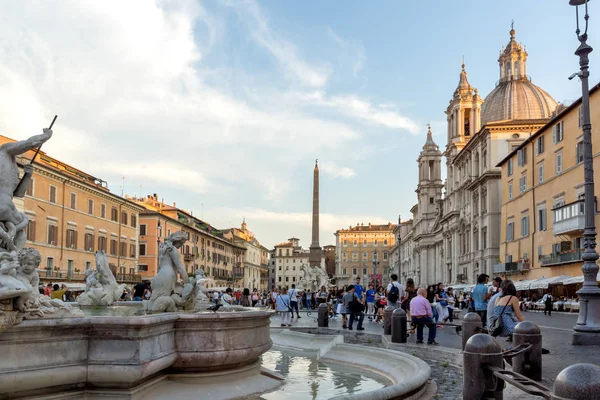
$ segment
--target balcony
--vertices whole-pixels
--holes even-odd
[[[184,254],[184,261],[187,262],[193,261],[196,258],[194,254],[189,253],[185,253],[187,254]]]
[[[581,256],[583,252],[583,249],[578,249],[574,250],[566,251],[559,253],[555,253],[547,255],[542,255],[540,258],[540,263],[542,267],[546,267],[561,264],[578,262],[582,261]]]
[[[585,213],[584,200],[578,200],[578,201],[560,206],[553,209],[554,219],[553,231],[556,236],[564,234],[575,234],[583,232],[585,225]]]
[[[518,262],[511,262],[494,264],[493,269],[493,274],[501,274],[510,275],[519,273],[525,271],[529,271],[530,267],[530,263],[529,260],[522,260]]]
[[[117,274],[115,279],[119,282],[130,283],[137,283],[142,281],[142,279],[141,275],[137,274]]]

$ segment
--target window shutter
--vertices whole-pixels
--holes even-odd
[[[557,143],[557,125],[555,125],[552,127],[553,143]]]

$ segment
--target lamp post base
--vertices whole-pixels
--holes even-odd
[[[597,291],[582,293],[578,293],[580,302],[579,318],[575,327],[572,339],[572,344],[578,346],[600,346],[600,289]]]

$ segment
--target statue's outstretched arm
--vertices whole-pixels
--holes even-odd
[[[173,248],[173,249],[170,253],[171,258],[176,267],[177,272],[179,273],[181,278],[186,282],[189,278],[186,270],[182,263],[180,258],[179,253],[176,248]]]
[[[45,128],[42,134],[33,136],[28,139],[21,141],[13,143],[7,143],[1,146],[0,147],[0,151],[4,151],[13,156],[16,156],[24,153],[30,150],[33,150],[40,147],[44,143],[52,137],[52,129]]]

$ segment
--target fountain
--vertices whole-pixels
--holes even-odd
[[[272,346],[270,323],[272,312],[254,308],[223,307],[225,313],[206,310],[211,304],[203,284],[209,280],[201,272],[190,278],[181,264],[178,250],[184,242],[185,232],[176,232],[168,236],[159,248],[159,271],[152,281],[152,294],[149,300],[142,302],[116,302],[124,288],[116,282],[103,252],[96,252],[96,269],[87,272],[85,293],[80,296],[79,309],[37,293],[39,278],[36,269],[42,259],[35,249],[25,248],[24,229],[27,224],[27,215],[18,212],[12,201],[13,196],[23,196],[32,172],[26,168],[23,184],[19,184],[15,155],[37,148],[53,135],[49,128],[41,135],[0,147],[0,175],[10,179],[0,180],[0,353],[0,398],[23,399],[162,399],[170,397],[181,399],[209,398],[213,400],[241,398],[279,398],[274,390],[282,385],[284,377],[261,366],[261,358]],[[402,373],[371,371],[380,398],[402,398],[401,393],[422,393],[424,375],[429,373],[414,357],[407,356],[393,364]],[[375,365],[378,358],[395,354],[389,351],[370,352],[362,348],[349,348],[339,343],[328,355],[329,362],[353,369],[353,377],[364,372],[350,361],[367,357],[365,365]],[[307,279],[313,286],[323,284],[321,277],[307,273]],[[107,311],[108,315],[88,316],[83,311]],[[400,374],[415,371],[419,379],[402,378]],[[122,314],[119,309],[136,309],[141,315]],[[354,394],[346,398],[360,398]],[[280,351],[290,351],[283,346]]]

